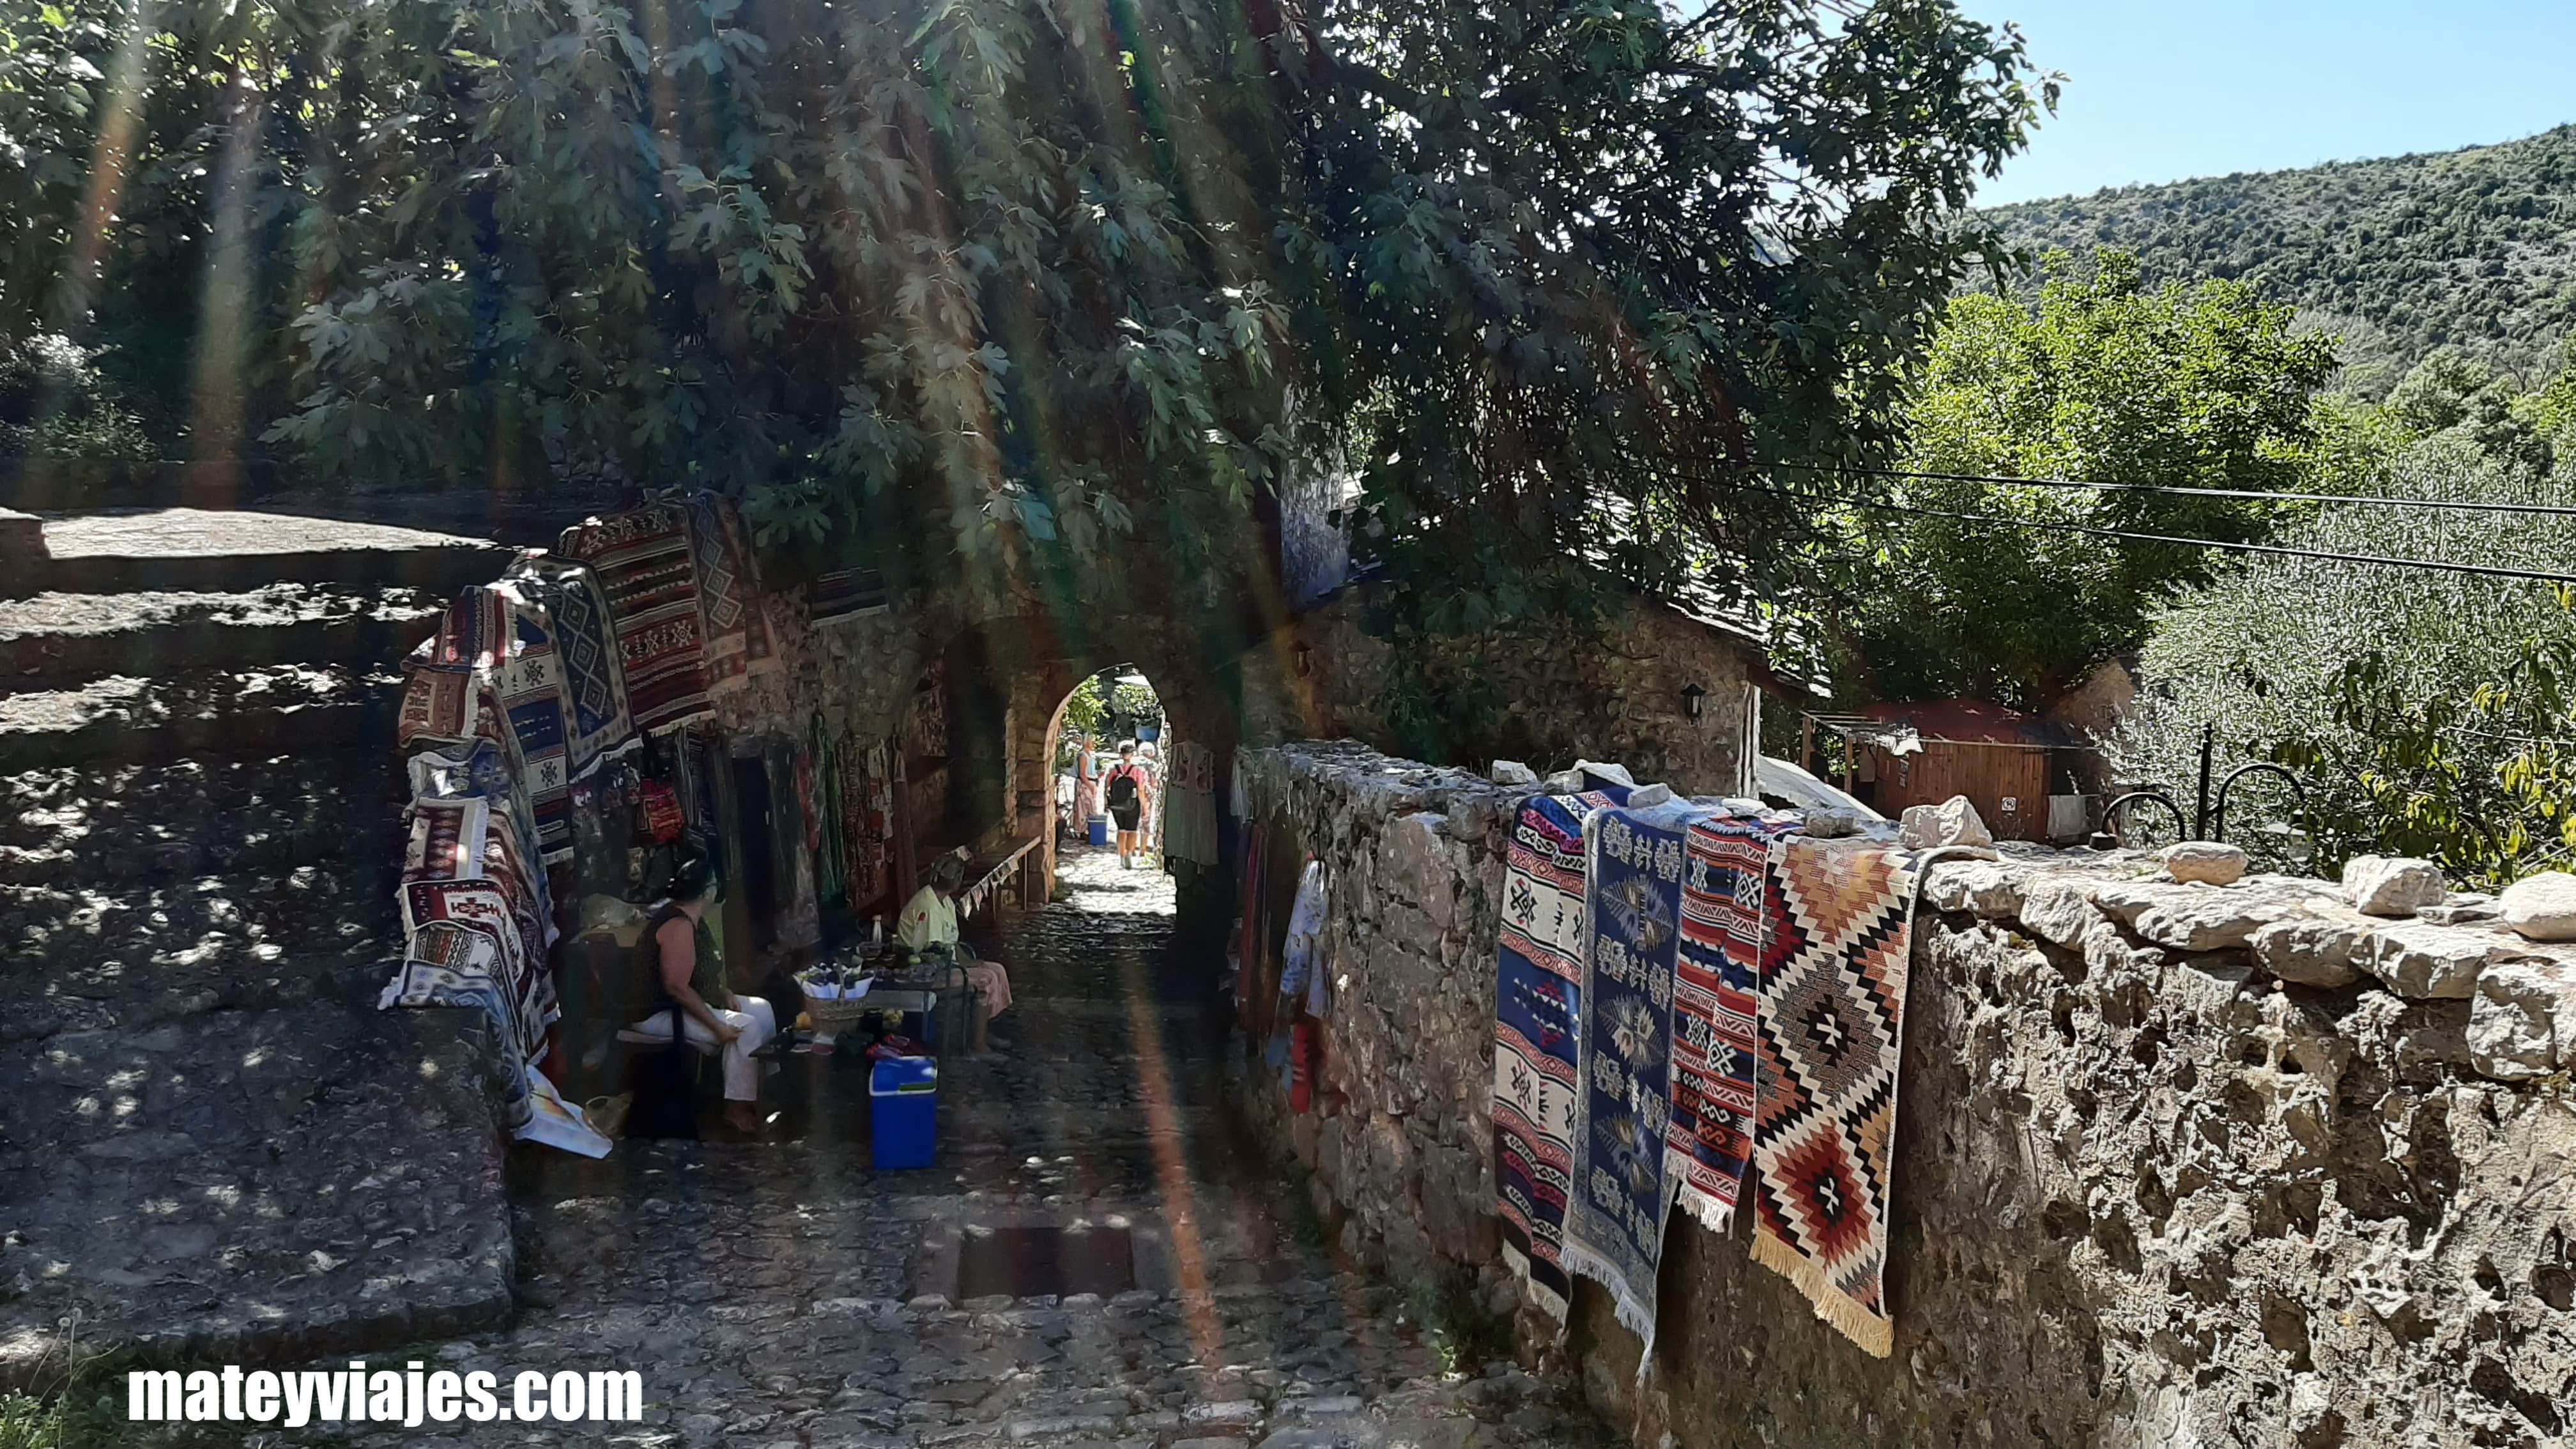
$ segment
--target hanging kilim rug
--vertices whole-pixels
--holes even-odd
[[[1504,1256],[1537,1305],[1562,1322],[1567,1315],[1572,1285],[1562,1262],[1562,1245],[1580,1095],[1577,1090],[1577,1003],[1581,973],[1585,873],[1583,820],[1626,799],[1623,789],[1582,795],[1531,797],[1523,801],[1509,849],[1499,935],[1493,1101],[1494,1156]]]
[[[689,540],[702,625],[701,641],[710,692],[719,696],[740,688],[746,681],[748,661],[748,631],[755,609],[740,557],[733,548],[722,501],[712,494],[696,493],[687,502]]]
[[[582,566],[548,562],[530,564],[517,578],[541,602],[551,625],[563,703],[566,773],[570,780],[583,779],[601,759],[632,739],[634,730],[608,605],[592,571]]]
[[[661,733],[711,716],[686,511],[676,504],[653,503],[568,528],[561,538],[559,553],[593,566],[606,597],[636,729],[649,733]]]
[[[1700,820],[1689,830],[1673,1013],[1672,1116],[1667,1129],[1667,1173],[1679,1202],[1711,1233],[1727,1233],[1751,1152],[1755,1102],[1756,1000],[1765,948],[1785,935],[1772,927],[1778,905],[1769,888],[1766,863],[1775,839],[1802,828],[1803,816],[1787,814]]]
[[[1780,842],[1772,864],[1787,947],[1768,953],[1759,996],[1754,1258],[1793,1280],[1824,1319],[1875,1356],[1890,1355],[1893,1331],[1883,1286],[1892,1193],[1892,1155],[1908,965],[1913,867],[1904,855],[1881,847],[1788,838]]]
[[[509,656],[496,672],[495,684],[520,748],[525,771],[522,781],[531,805],[538,849],[546,861],[568,859],[573,849],[564,703],[558,655],[550,620],[531,581],[506,580],[491,591],[500,598],[510,636]]]
[[[1645,1342],[1641,1374],[1653,1356],[1657,1285],[1667,1208],[1666,1139],[1671,1107],[1672,1004],[1688,828],[1714,808],[1685,800],[1669,800],[1656,806],[1599,810],[1586,821],[1588,934],[1580,1010],[1580,1087],[1583,1097],[1563,1255],[1569,1272],[1601,1281],[1612,1293],[1618,1318]]]

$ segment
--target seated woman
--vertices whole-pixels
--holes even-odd
[[[1007,974],[1001,965],[974,959],[961,942],[955,897],[964,885],[964,863],[950,855],[935,867],[931,883],[922,887],[904,907],[898,924],[897,943],[911,952],[944,949],[954,954],[978,1000],[972,1018],[971,1052],[980,1055],[990,1051],[988,1032],[990,1019],[1001,1014],[1012,1002]]]
[[[661,991],[681,1008],[686,1041],[700,1051],[722,1051],[726,1123],[743,1136],[759,1135],[758,1065],[751,1055],[777,1034],[772,1004],[761,998],[735,995],[724,984],[723,971],[703,923],[706,912],[721,896],[714,864],[701,857],[691,857],[682,864],[672,897],[655,909],[646,928],[656,950]],[[660,1041],[670,1040],[671,1014],[666,1007],[627,1028],[632,1037]]]

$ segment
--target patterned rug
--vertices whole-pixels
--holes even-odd
[[[476,879],[482,875],[489,805],[483,798],[416,799],[410,810],[410,830],[401,878],[404,883],[452,879]]]
[[[1814,1304],[1818,1315],[1877,1357],[1891,1354],[1893,1332],[1883,1284],[1892,1193],[1892,1153],[1908,970],[1914,866],[1907,856],[1881,846],[1790,838],[1773,859],[1785,938],[1765,956],[1759,996],[1754,1258],[1787,1276]]]
[[[475,730],[469,716],[475,697],[473,673],[467,668],[432,663],[434,641],[424,644],[405,664],[405,687],[397,723],[397,747],[407,749],[416,741],[450,741],[471,738]]]
[[[706,691],[710,694],[730,694],[750,682],[752,670],[752,634],[760,634],[760,658],[769,660],[768,622],[760,616],[760,600],[752,591],[752,569],[742,546],[742,522],[731,503],[709,492],[694,492],[688,499],[688,554],[698,576],[698,619],[704,622],[697,639],[706,655]]]
[[[887,611],[891,602],[886,577],[880,570],[827,571],[808,584],[807,591],[811,621],[817,625],[843,622]]]
[[[1523,801],[1508,854],[1498,949],[1495,1072],[1493,1092],[1494,1158],[1504,1256],[1536,1304],[1561,1322],[1567,1317],[1571,1293],[1562,1247],[1578,1113],[1576,1028],[1582,956],[1585,877],[1583,820],[1624,800],[1625,789],[1581,795],[1532,797]],[[1249,834],[1257,852],[1261,831],[1255,826]]]
[[[1680,947],[1676,962],[1671,1120],[1667,1129],[1667,1172],[1678,1200],[1709,1232],[1728,1233],[1751,1151],[1755,1109],[1756,1001],[1765,949],[1786,936],[1773,924],[1778,904],[1768,887],[1767,861],[1779,838],[1802,828],[1804,817],[1785,813],[1777,816],[1702,819],[1693,825],[1688,835]]]
[[[572,781],[586,777],[599,760],[634,738],[634,728],[608,604],[594,573],[586,567],[549,562],[525,567],[518,580],[536,596],[551,624],[563,704],[566,775]]]
[[[530,802],[539,850],[546,861],[569,859],[573,850],[564,694],[552,624],[534,587],[506,580],[488,591],[499,598],[510,632],[508,657],[495,672],[495,686],[518,742],[524,764],[522,783]]]
[[[485,1011],[496,1021],[503,1041],[517,1043],[527,1040],[518,996],[504,962],[505,952],[499,934],[476,926],[433,920],[408,933],[405,959],[379,996],[378,1007],[463,1007]],[[532,1116],[532,1105],[527,1099],[524,1073],[509,1073],[509,1089],[501,1113],[502,1127],[515,1130]]]
[[[592,565],[605,594],[636,729],[648,733],[662,733],[711,716],[706,664],[701,651],[701,619],[693,566],[687,513],[676,504],[653,503],[574,526],[563,533],[558,550],[565,557]]]
[[[1666,1139],[1671,1110],[1673,999],[1688,829],[1713,809],[1685,799],[1650,806],[1601,810],[1586,819],[1588,935],[1579,1019],[1582,1104],[1564,1246],[1568,1272],[1597,1279],[1610,1289],[1619,1320],[1641,1337],[1650,1363],[1657,1320],[1657,1283],[1667,1210]]]

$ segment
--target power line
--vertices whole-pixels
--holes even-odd
[[[1747,485],[1748,490],[1808,501],[1834,503],[1877,510],[2025,528],[2069,532],[2141,542],[2169,544],[2337,562],[2428,570],[2486,577],[2576,585],[2576,575],[2539,572],[2476,564],[2305,549],[2296,547],[2163,535],[2050,520],[2035,520],[1806,493],[1794,490]]]
[[[2308,493],[2076,479],[2059,479],[1909,470],[1837,464],[1770,463],[1767,468],[1913,480],[1965,482],[2286,502],[2311,502],[2495,513],[2520,513],[2551,516],[2576,516],[2576,506],[2545,504],[2403,498],[2380,495]]]

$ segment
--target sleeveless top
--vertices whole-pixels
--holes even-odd
[[[729,1009],[732,1005],[732,995],[725,985],[723,972],[713,947],[712,937],[703,920],[692,923],[694,959],[690,980],[691,987],[713,1009]],[[647,936],[655,945],[654,962],[656,989],[660,984],[659,950],[662,928],[672,920],[686,920],[686,914],[676,902],[666,902],[653,913],[648,923]]]

